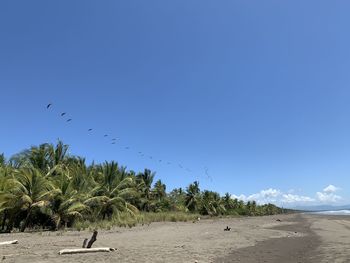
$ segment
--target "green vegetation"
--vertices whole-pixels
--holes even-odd
[[[131,227],[137,224],[148,224],[155,221],[194,221],[199,215],[212,216],[235,215],[267,215],[281,213],[284,211],[272,204],[260,206],[253,202],[245,203],[236,199],[232,199],[228,193],[221,197],[218,193],[206,190],[201,191],[198,182],[193,182],[186,189],[178,188],[166,193],[166,187],[160,179],[154,183],[155,173],[147,169],[142,172],[127,171],[126,168],[113,161],[97,164],[86,165],[84,158],[68,155],[68,146],[59,141],[57,145],[47,144],[33,147],[17,154],[8,160],[0,154],[0,231],[9,232],[15,229],[24,231],[28,228],[36,228],[56,230],[66,227],[73,227],[80,229],[101,227],[108,228],[115,226],[127,226]]]

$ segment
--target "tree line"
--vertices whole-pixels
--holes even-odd
[[[273,204],[259,205],[254,201],[245,202],[232,198],[228,192],[223,196],[216,192],[208,190],[201,190],[197,181],[190,184],[185,189],[177,188],[167,192],[166,186],[160,179],[155,182],[155,173],[147,169],[137,173],[113,161],[99,164],[94,163],[87,165],[84,158],[68,154],[69,146],[58,140],[56,145],[45,143],[20,152],[7,160],[3,154],[0,155],[0,230],[5,233],[17,229],[24,232],[27,228],[39,227],[55,230],[73,226],[78,221],[96,222],[102,220],[109,220],[121,214],[133,217],[140,213],[178,212],[211,216],[230,215],[268,215],[281,213],[285,211]]]

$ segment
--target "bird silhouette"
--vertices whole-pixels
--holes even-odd
[[[47,109],[49,109],[52,105],[50,102],[47,106]]]
[[[108,134],[105,134],[104,137],[108,137]]]
[[[117,144],[114,142],[110,143],[113,144]]]
[[[72,119],[69,119],[65,122],[69,122],[73,120]]]
[[[113,137],[112,141],[116,141],[118,139],[114,138]]]
[[[129,147],[125,147],[126,150],[127,148],[127,150],[131,148]]]
[[[89,128],[91,129],[88,129],[88,131],[92,131],[94,129]]]
[[[60,116],[63,116],[67,114],[64,112],[60,114],[62,115]]]

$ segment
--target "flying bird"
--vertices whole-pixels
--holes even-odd
[[[118,139],[114,138],[113,137],[112,141],[116,141]]]
[[[127,150],[131,148],[129,147],[125,147],[126,150],[127,148]]]
[[[69,122],[73,120],[72,119],[69,119],[65,122]]]
[[[67,114],[64,112],[60,114],[62,115],[60,116],[63,116]]]
[[[159,162],[162,162],[162,160],[159,160]]]
[[[47,109],[48,109],[53,105],[51,103],[47,105]]]
[[[108,134],[105,134],[104,137],[108,137]]]
[[[205,173],[207,177],[207,179],[209,179],[212,183],[213,181],[213,180],[211,176],[209,175],[208,170],[209,170],[206,166],[205,169]]]
[[[89,128],[91,129],[88,129],[88,131],[92,131],[94,129]]]
[[[110,143],[113,144],[117,144],[114,142]]]

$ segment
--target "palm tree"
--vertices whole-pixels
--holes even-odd
[[[163,182],[159,179],[155,184],[152,193],[153,191],[153,194],[154,198],[158,200],[159,201],[164,198],[166,197],[166,185],[162,183]]]
[[[114,162],[109,163],[105,161],[105,164],[100,167],[100,178],[103,178],[102,182],[93,189],[90,194],[92,197],[89,198],[83,203],[96,211],[96,215],[102,215],[102,219],[109,218],[116,212],[117,213],[123,211],[127,212],[133,216],[137,212],[137,208],[128,201],[133,198],[133,196],[137,194],[134,187],[135,183],[131,177],[125,177],[125,173],[124,169],[119,169],[118,164]]]
[[[206,190],[203,193],[201,203],[201,214],[215,216],[222,214],[226,211],[224,204],[223,204],[219,194],[215,192]]]
[[[75,187],[75,181],[67,176],[63,174],[54,181],[55,191],[54,197],[53,197],[49,208],[51,217],[55,224],[55,230],[59,229],[62,225],[68,225],[68,223],[72,224],[76,218],[83,218],[82,212],[88,210],[88,205],[83,204],[82,200],[84,200],[85,195],[79,192]],[[88,189],[80,188],[82,193]]]
[[[12,186],[6,191],[2,191],[0,194],[0,201],[2,209],[8,209],[15,208],[17,209],[16,214],[23,212],[25,213],[25,218],[20,229],[23,232],[29,224],[34,210],[47,207],[52,196],[53,192],[53,188],[51,183],[41,174],[40,170],[33,168],[23,168],[17,172],[13,178],[9,178],[7,183]]]
[[[187,187],[186,192],[185,204],[189,211],[193,212],[197,210],[198,206],[200,189],[199,188],[199,183],[200,182],[196,181],[195,182],[191,184]]]
[[[32,167],[40,170],[42,173],[47,174],[56,175],[56,170],[60,165],[62,166],[67,157],[68,145],[64,145],[62,141],[58,141],[57,145],[55,146],[52,144],[45,143],[38,146],[33,146],[29,149],[22,151],[22,152],[11,157],[10,161],[16,168],[27,167]]]
[[[148,169],[145,169],[143,173],[141,173],[137,174],[136,179],[138,189],[141,193],[141,197],[140,202],[141,200],[140,208],[146,211],[150,211],[151,193],[151,189],[152,185],[155,175],[155,173]]]

